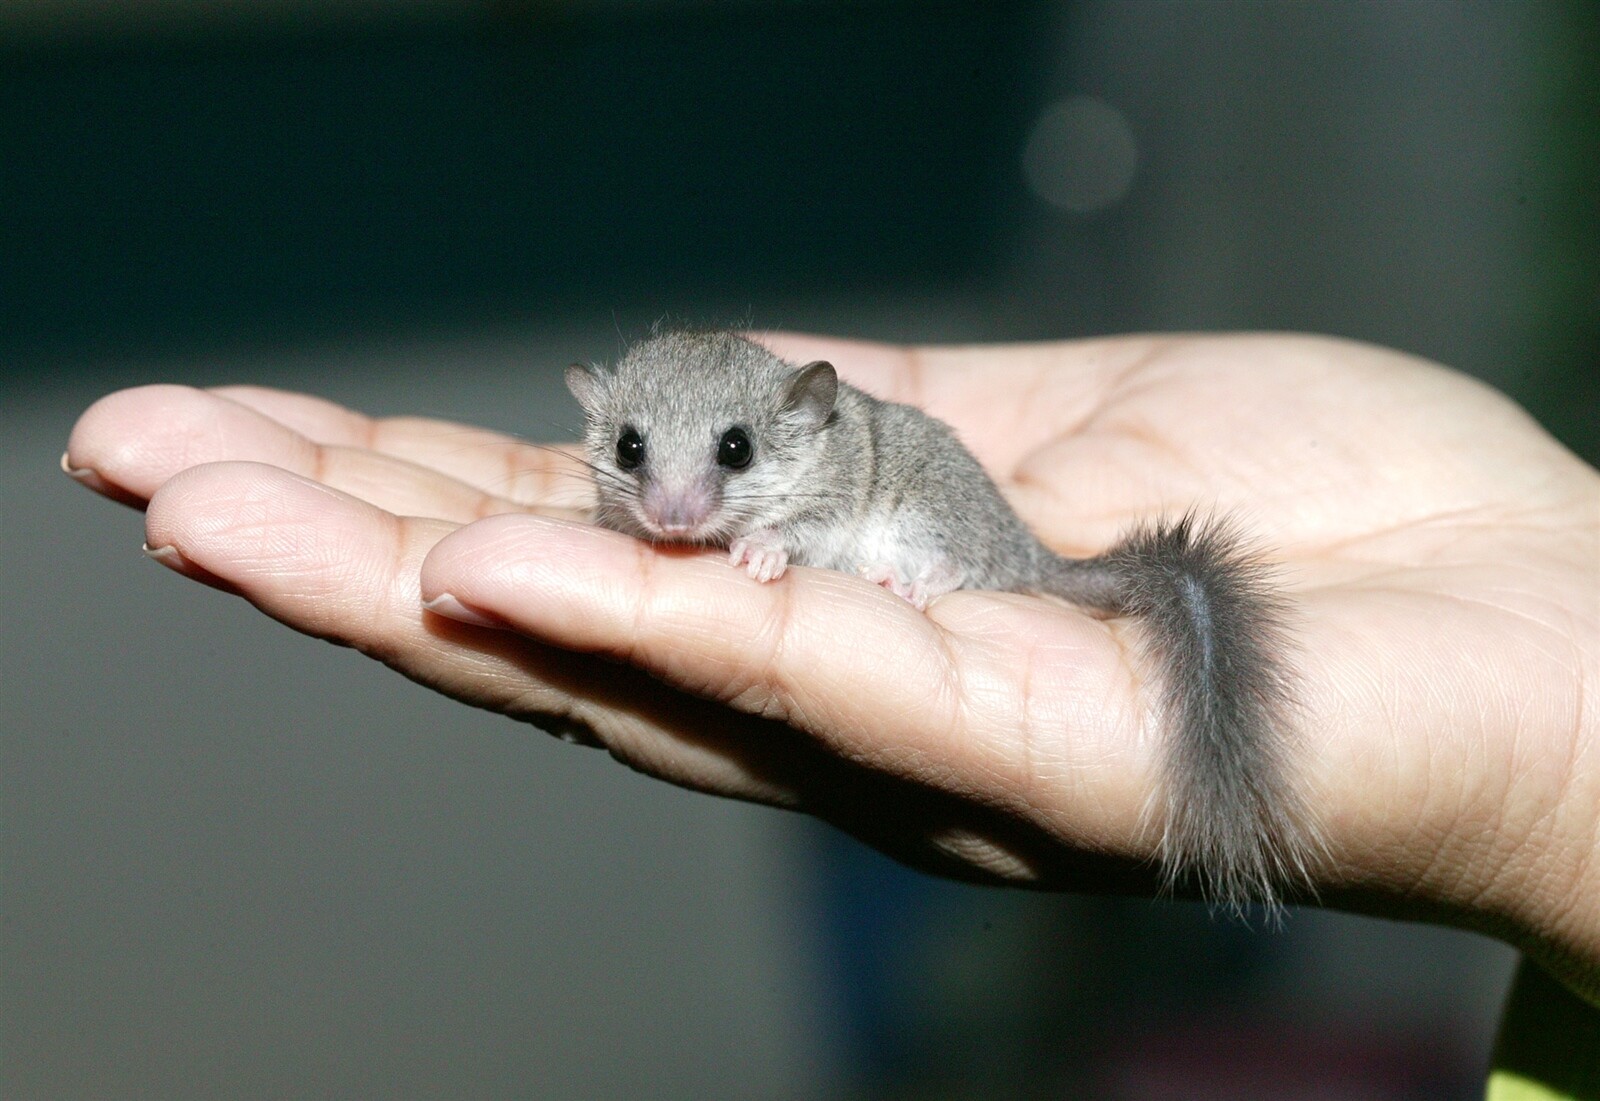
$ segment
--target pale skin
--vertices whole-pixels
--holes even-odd
[[[146,387],[106,396],[78,420],[63,464],[86,486],[146,511],[146,542],[161,563],[241,596],[294,629],[349,645],[456,699],[594,742],[630,766],[678,785],[813,812],[906,861],[952,875],[1053,889],[1153,891],[1160,739],[1132,629],[1042,598],[961,590],[935,598],[923,612],[864,578],[796,566],[765,584],[730,566],[728,551],[661,550],[585,523],[568,454],[459,425],[416,419],[374,420],[313,397],[255,388]],[[1239,515],[1276,561],[1294,605],[1302,732],[1290,768],[1326,844],[1311,870],[1321,904],[1481,929],[1527,950],[1591,999],[1600,993],[1600,502],[1600,478],[1501,395],[1438,366],[1375,347],[1300,336],[1123,338],[1033,345],[913,349],[784,334],[761,337],[789,361],[831,360],[849,382],[945,418],[992,472],[1025,520],[1060,553],[1093,554],[1136,519],[1196,506]]]

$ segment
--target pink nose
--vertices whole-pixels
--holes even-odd
[[[648,494],[644,503],[644,516],[666,535],[689,535],[704,525],[713,510],[710,495],[702,489],[692,488],[676,491],[660,489]]]

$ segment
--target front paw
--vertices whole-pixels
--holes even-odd
[[[729,547],[729,563],[735,567],[744,567],[750,577],[763,583],[775,580],[782,576],[788,566],[788,552],[784,547],[778,534],[772,531],[760,531],[734,540]]]

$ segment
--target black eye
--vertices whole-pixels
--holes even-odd
[[[616,457],[618,465],[623,469],[628,470],[636,468],[645,460],[645,444],[638,432],[631,428],[625,428],[619,436],[616,446]]]
[[[749,465],[752,458],[753,448],[750,439],[744,430],[734,426],[724,433],[719,443],[717,461],[720,465],[732,469],[741,469]]]

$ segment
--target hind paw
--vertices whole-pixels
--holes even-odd
[[[928,567],[909,577],[888,562],[870,562],[860,566],[857,572],[866,580],[882,587],[906,600],[919,610],[924,610],[931,600],[959,587],[962,576],[954,568],[942,563]]]

